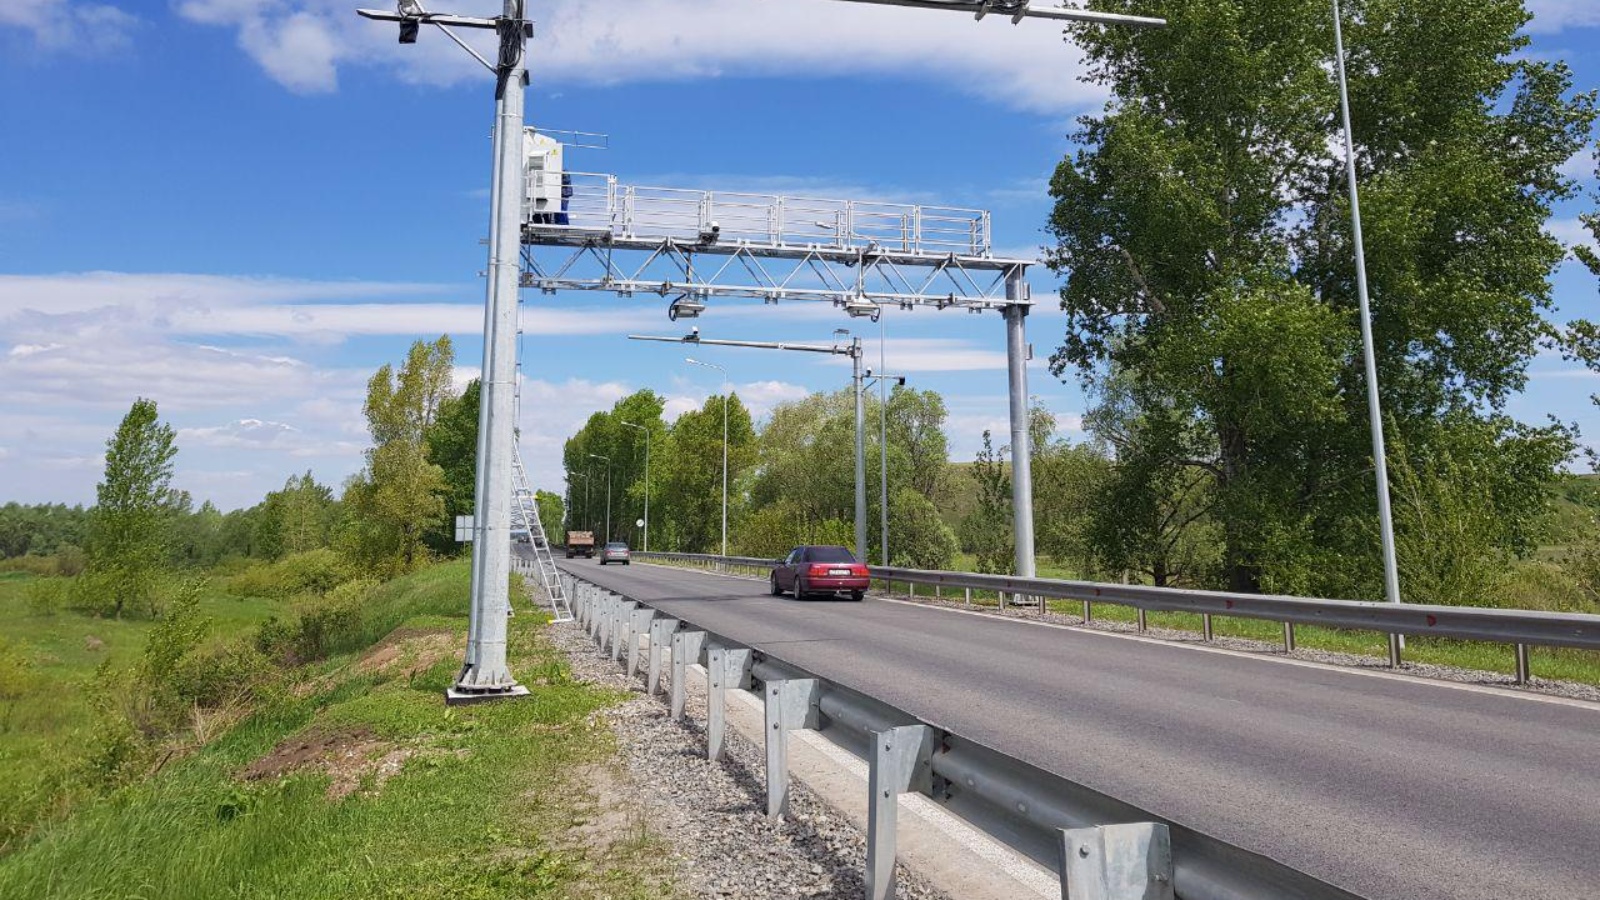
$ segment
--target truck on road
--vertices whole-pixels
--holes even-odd
[[[568,531],[566,539],[565,556],[570,559],[582,554],[585,558],[592,558],[595,551],[595,538],[593,532],[585,531]]]

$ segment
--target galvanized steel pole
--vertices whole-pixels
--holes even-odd
[[[1020,266],[1009,271],[1006,278],[1007,299],[1013,302],[1004,311],[1007,333],[1013,496],[1013,519],[1015,554],[1014,572],[1021,577],[1033,577],[1035,573],[1034,536],[1031,472],[1031,451],[1029,431],[1026,333],[1025,318],[1028,312],[1026,284],[1024,280],[1025,269]]]
[[[852,341],[852,355],[855,410],[855,535],[857,560],[867,562],[867,508],[865,478],[865,447],[864,434],[865,420],[864,403],[863,350],[861,339],[855,336]]]
[[[649,494],[650,482],[649,478],[651,433],[647,427],[624,421],[623,425],[640,431],[644,434],[645,446],[645,468],[644,472],[645,482],[644,511],[643,519],[644,525],[643,548],[646,553],[649,549],[648,540],[649,516]]]
[[[1381,410],[1367,272],[1364,255],[1364,241],[1359,199],[1356,155],[1346,73],[1341,11],[1338,0],[1332,0],[1342,121],[1346,146],[1346,169],[1350,202],[1363,352],[1380,524],[1386,599],[1392,603],[1401,603],[1386,458],[1383,420]],[[1399,664],[1399,651],[1404,645],[1402,635],[1390,634],[1390,656],[1392,664]]]
[[[890,565],[889,546],[889,523],[888,518],[889,500],[887,476],[888,459],[887,454],[886,418],[888,398],[886,375],[886,327],[880,316],[880,369],[878,376],[880,399],[880,512],[881,530],[880,563],[885,566]]]
[[[511,549],[510,520],[516,367],[517,305],[520,277],[522,205],[522,144],[526,40],[522,0],[504,0],[503,16],[498,25],[500,42],[491,209],[491,228],[486,301],[482,395],[479,427],[481,439],[475,506],[474,581],[472,585],[472,626],[465,662],[456,684],[458,694],[506,694],[519,687],[509,671],[506,656],[508,597]]]

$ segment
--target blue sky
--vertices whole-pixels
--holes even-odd
[[[347,0],[0,0],[0,500],[91,502],[105,439],[136,395],[152,396],[180,432],[179,485],[226,508],[248,505],[301,469],[335,484],[360,467],[366,435],[360,409],[365,378],[418,337],[455,335],[462,378],[474,375],[479,356],[492,92],[479,65],[435,32],[411,48],[396,45],[393,29],[356,19]],[[613,173],[636,184],[973,206],[993,209],[996,248],[1033,255],[1049,205],[1044,188],[1076,115],[1097,109],[1104,97],[1078,81],[1078,55],[1053,26],[813,0],[531,0],[538,26],[529,122],[611,135],[609,151],[574,151],[570,168]],[[626,332],[677,334],[656,301],[528,294],[523,450],[539,486],[558,485],[560,444],[592,412],[641,387],[654,387],[680,413],[721,388],[716,373],[684,365],[679,348],[626,343]],[[923,311],[886,316],[888,367],[947,397],[953,455],[970,459],[984,428],[1005,429],[1004,330],[999,317]],[[849,371],[823,358],[707,348],[695,355],[720,363],[758,413],[807,392],[842,387]],[[831,307],[724,302],[698,322],[707,337],[825,340],[847,320]],[[1591,0],[1535,0],[1534,53],[1568,59],[1582,88],[1600,86],[1600,5]],[[1595,378],[1553,357],[1536,361],[1533,382],[1512,411],[1533,422],[1553,413],[1600,440]],[[1073,432],[1084,399],[1042,365],[1065,327],[1046,274],[1034,275],[1032,388]],[[1575,263],[1556,278],[1561,318],[1593,314],[1600,291]],[[1567,240],[1580,240],[1577,205],[1561,210],[1551,228]],[[457,0],[453,12],[496,12],[494,0]],[[1592,186],[1592,166],[1575,160],[1570,172]]]

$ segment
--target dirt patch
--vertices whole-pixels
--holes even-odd
[[[355,662],[355,671],[362,674],[381,673],[410,678],[425,671],[457,650],[459,641],[456,635],[448,629],[428,629],[398,628]]]
[[[415,748],[403,747],[375,738],[367,728],[313,729],[284,741],[265,756],[257,760],[239,774],[242,779],[252,781],[280,778],[299,771],[316,771],[329,775],[328,800],[341,800],[365,786],[375,791],[391,777],[399,772],[407,759],[417,754]]]

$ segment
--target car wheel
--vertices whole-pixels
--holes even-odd
[[[770,575],[769,580],[770,585],[769,590],[771,596],[781,596],[783,593],[778,584],[777,578],[775,573]]]
[[[806,599],[809,593],[804,580],[798,576],[796,576],[793,589],[795,599],[799,600]]]
[[[860,590],[851,591],[851,599],[857,602],[861,602],[864,600],[865,592]]]

